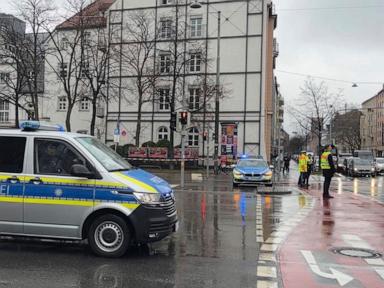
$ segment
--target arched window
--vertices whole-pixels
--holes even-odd
[[[160,127],[158,131],[158,140],[168,140],[168,129],[165,127]]]
[[[197,128],[195,127],[194,127],[190,129],[188,133],[188,146],[198,146],[199,144],[199,132]]]

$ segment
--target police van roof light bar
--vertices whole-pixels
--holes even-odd
[[[41,123],[38,121],[22,121],[19,126],[22,131],[34,131],[38,130],[47,131],[52,131],[65,132],[65,130],[63,126],[59,125],[45,124]]]

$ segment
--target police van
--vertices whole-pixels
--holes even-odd
[[[88,135],[64,132],[61,126],[47,126],[35,121],[26,121],[21,123],[20,130],[0,129],[0,235],[16,235],[49,238],[82,240],[87,239],[90,246],[97,255],[111,257],[118,257],[123,255],[131,244],[159,241],[177,230],[178,222],[173,191],[169,184],[159,177],[132,166],[115,152],[93,137]]]

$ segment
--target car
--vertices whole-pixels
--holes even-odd
[[[376,174],[382,174],[384,171],[384,158],[376,158],[375,161],[375,168]]]
[[[374,177],[375,175],[375,169],[373,163],[370,159],[363,159],[355,157],[352,157],[349,163],[348,172],[349,172],[349,176],[353,177],[364,176],[370,176]]]
[[[164,180],[143,170],[133,167],[118,154],[95,138],[88,135],[64,132],[60,126],[44,125],[36,121],[21,122],[21,129],[0,129],[0,211],[0,234],[45,238],[81,240],[87,239],[92,250],[96,255],[108,257],[120,257],[125,253],[130,245],[158,241],[178,230],[178,221],[174,194],[169,184]]]
[[[271,169],[266,161],[260,158],[241,158],[237,163],[233,170],[233,186],[235,187],[241,184],[262,184],[268,186],[272,186],[272,179],[273,173]]]

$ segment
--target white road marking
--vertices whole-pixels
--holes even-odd
[[[328,269],[332,272],[330,273],[329,273],[321,271],[311,251],[305,250],[300,250],[311,269],[313,273],[314,273],[321,277],[329,279],[334,279],[338,282],[340,286],[343,286],[347,284],[351,281],[355,279],[354,278],[333,268]]]
[[[371,245],[359,237],[359,236],[351,234],[346,234],[342,235],[344,242],[345,242],[354,248],[361,248],[370,250],[374,250]],[[379,258],[375,259],[365,259],[365,260],[368,265],[375,266],[384,266],[384,262],[382,258]],[[384,280],[384,268],[378,267],[373,267],[373,268],[380,277]]]
[[[203,179],[203,178],[201,173],[192,173],[191,176],[192,181],[197,181],[201,182]]]
[[[269,266],[258,266],[257,269],[257,276],[262,277],[276,278],[277,276],[277,271],[275,267]]]

